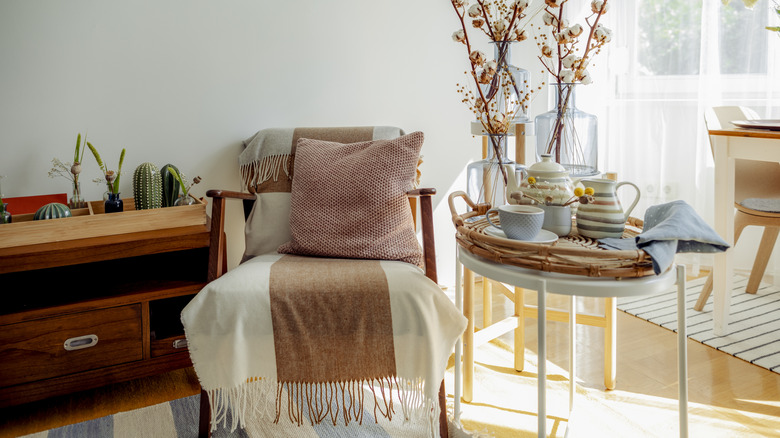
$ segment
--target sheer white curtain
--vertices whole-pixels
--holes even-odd
[[[610,15],[614,38],[606,53],[608,65],[604,79],[589,91],[604,97],[595,109],[600,116],[601,166],[606,170],[617,170],[622,178],[630,179],[645,189],[641,209],[653,204],[678,198],[688,201],[703,215],[711,215],[713,195],[712,184],[713,161],[703,122],[704,109],[718,105],[743,105],[751,107],[765,118],[780,117],[779,71],[775,67],[780,49],[780,37],[764,29],[770,16],[770,4],[762,0],[751,11],[736,0],[725,6],[718,0],[655,0],[613,1]]]
[[[692,205],[709,223],[713,224],[713,160],[703,120],[704,111],[709,107],[723,105],[742,105],[754,108],[762,118],[780,118],[780,36],[765,29],[766,25],[778,25],[772,1],[760,0],[751,11],[738,0],[725,5],[719,0],[613,0],[604,21],[613,31],[613,39],[604,52],[595,57],[591,71],[597,76],[593,85],[582,87],[579,100],[581,108],[599,116],[599,170],[618,172],[619,179],[632,181],[642,189],[642,199],[632,215],[641,218],[647,206],[682,198]]]

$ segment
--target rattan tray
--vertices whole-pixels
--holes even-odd
[[[484,232],[489,225],[485,217],[488,205],[477,205],[463,192],[455,192],[449,195],[449,205],[456,230],[456,242],[465,250],[475,255],[505,264],[543,271],[595,277],[633,278],[654,275],[652,261],[649,255],[641,250],[619,251],[600,248],[596,240],[579,235],[574,225],[570,235],[548,244],[526,242],[492,236]],[[642,231],[643,222],[631,216],[627,222],[623,237],[634,237]],[[455,198],[462,198],[471,210],[460,215],[455,207]]]

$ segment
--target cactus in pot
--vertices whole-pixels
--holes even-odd
[[[171,164],[167,164],[160,169],[162,184],[162,207],[169,207],[173,206],[177,198],[178,198],[181,185],[178,178],[174,177],[170,169],[172,169],[177,173],[180,173],[177,167]]]
[[[140,165],[136,168],[133,177],[133,187],[135,210],[162,208],[162,181],[160,172],[156,165],[148,162]]]
[[[39,208],[35,213],[33,217],[33,221],[71,217],[72,215],[70,208],[66,205],[61,203],[53,202],[45,205]]]

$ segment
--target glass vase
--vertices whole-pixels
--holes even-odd
[[[196,200],[188,194],[181,194],[174,202],[173,206],[179,206],[192,205],[196,204]]]
[[[544,154],[551,154],[554,161],[560,164],[569,171],[571,177],[577,178],[597,175],[598,148],[597,139],[597,116],[579,110],[576,106],[575,93],[577,84],[571,83],[551,84],[555,92],[555,104],[552,110],[539,115],[535,118],[535,125],[537,142],[536,153],[538,159]]]
[[[108,199],[104,203],[105,213],[110,213],[123,212],[123,201],[120,197],[120,193],[108,193]]]
[[[487,158],[469,164],[467,168],[467,194],[475,203],[489,203],[493,208],[508,203],[508,196],[506,192],[507,183],[516,183],[517,179],[515,173],[517,169],[516,163],[507,157],[507,134],[490,134],[488,144]]]
[[[480,86],[485,97],[488,102],[495,102],[495,106],[491,113],[505,115],[515,124],[529,121],[526,111],[529,89],[530,75],[528,71],[511,64],[511,49],[513,41],[499,41],[490,43],[494,46],[494,59],[497,64],[496,72],[491,82]]]
[[[85,208],[87,207],[86,203],[83,198],[80,185],[80,182],[73,182],[73,192],[72,196],[69,201],[68,206],[72,209]]]
[[[0,203],[0,224],[12,223],[12,217],[11,213],[7,210],[8,203]]]

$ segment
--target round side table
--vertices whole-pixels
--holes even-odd
[[[570,296],[569,369],[570,380],[569,391],[569,413],[573,411],[575,378],[574,373],[576,315],[575,296],[596,297],[626,297],[661,294],[669,290],[673,286],[677,284],[678,348],[679,412],[679,425],[680,437],[687,437],[687,362],[685,292],[685,267],[677,265],[656,276],[618,279],[580,276],[539,271],[494,262],[472,254],[458,246],[456,277],[456,303],[462,311],[463,307],[462,267],[466,268],[484,277],[514,286],[537,291],[538,309],[538,383],[537,387],[538,403],[538,437],[546,437],[546,319],[546,293],[552,293]],[[455,422],[459,421],[462,389],[462,369],[461,359],[464,342],[467,348],[473,348],[473,331],[467,330],[462,339],[456,343],[454,412]],[[467,365],[473,368],[473,363]]]

